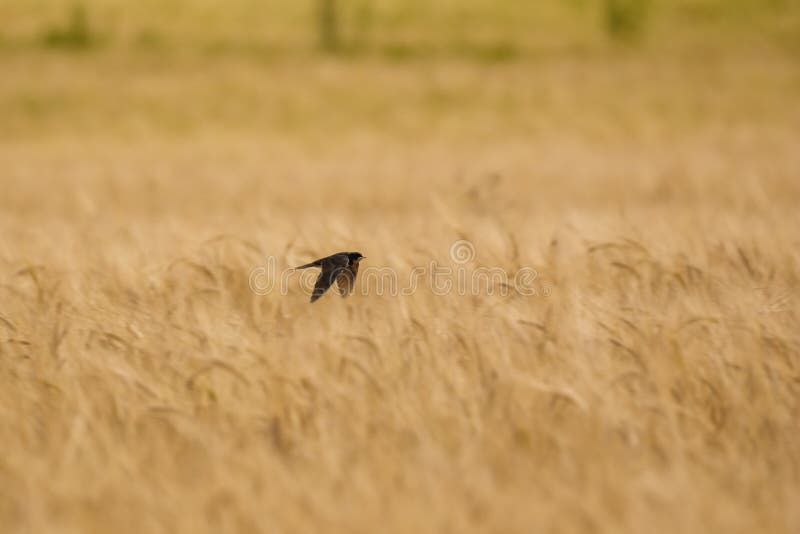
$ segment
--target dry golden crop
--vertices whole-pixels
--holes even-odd
[[[115,50],[78,53],[5,50],[0,57],[0,329],[0,533],[411,532],[791,533],[800,530],[800,177],[798,71],[791,55],[750,50],[704,58],[663,53],[555,54],[492,62],[453,58],[397,60],[304,56],[264,61],[235,54],[173,56]],[[359,250],[368,257],[361,266],[394,275],[399,287],[363,287],[347,300],[330,293],[311,306],[298,278],[261,295],[250,286],[253,270],[269,267],[275,273],[339,250]],[[433,265],[458,272],[535,270],[532,296],[515,292],[515,281],[441,294],[427,276]],[[473,247],[463,261],[450,253],[459,240]],[[427,269],[412,291],[403,291],[417,268]]]

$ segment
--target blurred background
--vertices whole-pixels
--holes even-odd
[[[93,180],[117,182],[119,190],[142,193],[151,207],[178,181],[190,179],[208,184],[179,193],[194,199],[175,208],[227,209],[213,199],[314,208],[349,192],[349,210],[372,206],[418,207],[423,193],[462,194],[474,200],[553,207],[557,188],[570,203],[608,199],[623,204],[630,194],[663,200],[696,198],[734,179],[770,193],[775,180],[788,187],[787,181],[762,167],[785,156],[791,162],[800,114],[797,103],[800,3],[791,0],[572,0],[539,2],[472,0],[369,0],[95,1],[32,0],[0,3],[0,162],[7,191],[5,207],[86,208],[99,200],[88,186],[83,201],[76,201],[72,185]],[[375,188],[399,179],[424,182],[425,187]],[[235,176],[240,194],[224,190],[222,176]],[[31,192],[30,180],[47,180],[47,192]],[[264,180],[307,189],[258,186]],[[536,182],[536,195],[524,185]]]
[[[624,97],[643,92],[659,94],[655,112],[692,120],[698,96],[682,102],[679,98],[685,91],[756,89],[773,62],[794,74],[800,46],[800,4],[793,0],[590,0],[541,1],[439,0],[252,0],[214,1],[32,0],[0,3],[0,57],[3,73],[0,115],[7,136],[62,132],[66,127],[132,135],[148,127],[164,132],[185,133],[203,128],[314,129],[357,125],[400,134],[423,127],[435,130],[451,112],[468,114],[501,115],[514,126],[535,127],[526,116],[502,111],[532,105],[547,113],[560,104],[579,114],[594,105],[625,107]],[[569,71],[553,81],[555,63]],[[452,80],[440,66],[453,65]]]
[[[798,52],[798,5],[794,0],[571,0],[538,2],[473,0],[456,1],[450,0],[307,0],[292,2],[281,0],[188,1],[180,0],[129,2],[118,0],[33,0],[25,3],[3,2],[3,46],[6,51],[39,48],[128,52],[193,53],[210,56],[231,55],[247,56],[263,60],[321,52],[395,59],[418,57],[456,57],[489,61],[499,61],[558,53],[586,54],[605,50],[611,42],[635,44],[638,49],[679,52],[769,49]]]

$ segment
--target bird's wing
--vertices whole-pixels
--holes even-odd
[[[322,270],[316,281],[314,289],[312,293],[310,301],[312,303],[318,299],[328,290],[343,268],[335,265],[329,262],[323,262],[322,266]]]
[[[353,293],[355,286],[355,282],[358,269],[358,263],[354,263],[345,268],[340,270],[337,274],[336,281],[339,289],[339,293],[343,298]]]

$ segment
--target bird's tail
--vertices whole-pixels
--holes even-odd
[[[314,267],[318,267],[322,264],[321,260],[316,260],[316,261],[303,265],[293,268],[296,269],[304,269]]]

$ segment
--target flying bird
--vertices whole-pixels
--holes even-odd
[[[341,296],[345,297],[354,291],[356,275],[358,271],[359,263],[365,257],[359,252],[339,252],[295,268],[304,269],[314,267],[320,267],[321,271],[316,281],[310,300],[312,304],[326,292],[335,281],[338,287],[338,291]]]

